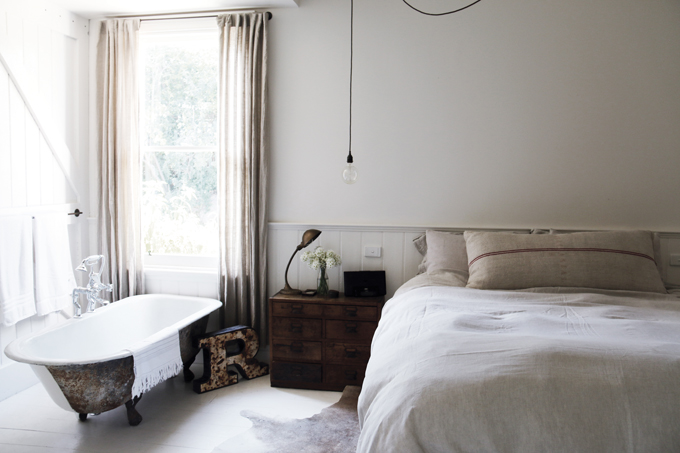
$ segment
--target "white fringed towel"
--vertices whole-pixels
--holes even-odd
[[[38,315],[42,316],[53,312],[62,310],[72,304],[72,291],[76,287],[71,258],[66,216],[62,214],[39,214],[34,217],[33,224],[33,237],[35,300]]]
[[[128,349],[133,355],[135,377],[132,390],[133,398],[145,393],[156,385],[180,373],[183,367],[181,358],[178,329],[173,328],[167,328],[138,343]]]
[[[11,326],[22,320],[30,317],[36,314],[36,310],[33,286],[33,253],[31,216],[0,216],[0,316],[5,326]]]

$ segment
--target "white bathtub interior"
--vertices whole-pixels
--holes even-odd
[[[149,338],[166,328],[173,327],[179,330],[217,309],[221,304],[216,300],[192,297],[165,295],[141,295],[131,297],[100,308],[95,311],[32,335],[9,345],[5,353],[15,360],[35,364],[55,365],[92,363],[125,357],[131,355],[127,350],[136,343]]]

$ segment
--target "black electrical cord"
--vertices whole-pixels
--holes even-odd
[[[353,60],[353,0],[351,0],[351,24],[350,33],[351,37],[350,54],[350,72],[349,95],[349,153],[347,157],[347,163],[353,163],[353,159],[351,151],[352,145],[352,100]]]
[[[430,13],[422,11],[416,8],[410,4],[405,0],[403,0],[404,3],[412,9],[422,14],[430,16],[442,16],[452,14],[461,11],[470,7],[480,2],[482,0],[477,0],[470,4],[464,7],[451,11],[440,13]]]

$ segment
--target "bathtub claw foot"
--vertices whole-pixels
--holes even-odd
[[[79,413],[79,420],[83,422],[87,420],[88,414],[86,413]]]
[[[191,371],[189,367],[184,367],[183,372],[184,381],[187,382],[192,382],[195,376],[193,372]]]
[[[126,402],[125,405],[127,410],[127,414],[128,420],[130,426],[136,426],[140,424],[142,420],[142,416],[139,413],[135,408],[136,404],[138,403],[141,398],[141,394],[139,397],[135,397],[131,400]]]

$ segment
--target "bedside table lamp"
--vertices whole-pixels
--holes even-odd
[[[297,252],[306,247],[314,241],[321,233],[321,231],[313,229],[311,229],[304,232],[301,243],[297,247],[290,259],[286,268],[285,275],[285,287],[278,293],[285,295],[296,295],[301,293],[301,290],[291,288],[288,282],[287,277],[288,271],[291,263],[293,259]]]

